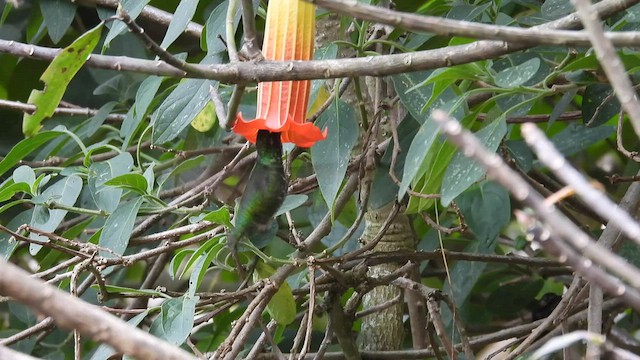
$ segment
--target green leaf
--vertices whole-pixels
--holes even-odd
[[[198,166],[205,158],[202,154],[195,157],[182,162],[177,166],[172,169],[168,174],[164,174],[158,177],[158,193],[163,187],[167,180],[172,177],[178,175],[194,168]]]
[[[0,162],[0,175],[2,175],[14,166],[21,160],[25,159],[26,157],[45,143],[61,135],[65,134],[64,132],[52,130],[53,131],[44,131],[30,138],[24,139],[14,146],[11,149],[7,155]]]
[[[269,302],[266,308],[271,317],[280,325],[286,325],[290,324],[295,320],[296,312],[296,305],[291,288],[285,280],[280,286],[278,290]],[[259,261],[256,266],[256,271],[253,276],[255,280],[263,279],[267,278],[275,273],[275,269],[266,264],[261,261]]]
[[[154,321],[151,326],[150,332],[159,337],[174,345],[179,345],[183,344],[192,329],[194,320],[195,310],[195,306],[199,298],[198,296],[192,297],[185,295],[180,297],[167,300],[162,303],[161,308],[161,314]]]
[[[120,0],[120,6],[126,11],[130,18],[134,20],[138,17],[142,10],[149,2],[149,0]],[[105,38],[103,46],[103,52],[108,48],[112,40],[120,34],[127,29],[127,25],[121,21],[114,21],[112,24],[110,29]]]
[[[608,126],[604,125],[596,127],[587,127],[577,123],[570,123],[565,129],[551,138],[552,142],[561,153],[566,156],[570,156],[579,152],[585,149],[589,146],[607,138],[615,133],[616,129],[612,126]]]
[[[27,183],[21,182],[17,183],[13,182],[15,183],[5,184],[0,190],[0,202],[9,201],[15,194],[20,193],[31,193],[31,189]]]
[[[620,112],[620,104],[610,85],[606,84],[593,84],[586,87],[583,95],[582,108],[583,120],[586,126],[592,127],[596,127],[605,123]]]
[[[101,23],[77,39],[70,45],[62,50],[54,59],[47,68],[40,79],[44,84],[43,90],[32,90],[28,102],[35,105],[38,109],[32,114],[25,114],[23,118],[23,132],[27,137],[35,135],[41,127],[41,122],[45,119],[53,115],[55,109],[60,102],[66,90],[68,84],[83,65],[99,41],[103,23]]]
[[[423,113],[423,109],[426,104],[429,103],[433,90],[434,85],[432,83],[424,84],[425,79],[429,77],[432,72],[428,70],[427,72],[407,73],[392,76],[394,87],[401,101],[414,118],[420,122],[421,124],[425,122],[426,117]]]
[[[105,182],[104,185],[111,186],[135,192],[141,195],[145,195],[147,192],[148,184],[146,178],[142,175],[135,173],[130,173],[117,176]]]
[[[40,8],[43,16],[44,22],[46,26],[50,37],[53,43],[56,44],[62,39],[73,20],[76,13],[76,5],[65,0],[39,0]]]
[[[493,254],[497,242],[497,238],[502,229],[509,223],[511,212],[509,194],[502,186],[492,182],[483,182],[467,190],[455,200],[469,228],[475,236],[476,240],[472,242],[465,248],[464,252],[479,254]],[[463,304],[482,273],[487,264],[482,262],[459,261],[451,269],[451,281],[446,282],[443,291],[446,295],[453,290],[455,304]],[[451,314],[446,307],[442,313],[445,323],[450,323]],[[450,291],[449,284],[453,286]]]
[[[203,50],[206,50],[208,55],[226,51],[226,48],[224,42],[220,40],[219,35],[226,40],[226,35],[225,26],[227,9],[230,1],[226,0],[218,5],[211,13],[206,21],[204,35],[201,39],[201,46]],[[239,23],[241,7],[239,5],[237,8],[236,14],[234,14],[234,29],[236,29]]]
[[[122,194],[122,190],[117,188],[104,188],[107,181],[113,178],[130,172],[133,167],[133,159],[131,154],[124,152],[113,158],[103,162],[92,163],[89,169],[89,174],[87,182],[90,190],[90,193],[95,203],[98,208],[109,213],[113,212],[118,206]]]
[[[502,316],[512,316],[522,310],[529,310],[528,307],[531,302],[543,287],[544,283],[544,279],[538,279],[531,282],[520,282],[504,285],[492,292],[486,301],[486,309],[491,313]]]
[[[458,151],[454,156],[448,166],[442,181],[441,196],[441,202],[443,206],[448,206],[451,201],[468,188],[485,174],[486,170],[472,159],[464,155],[462,152]],[[486,149],[492,152],[495,152],[507,131],[506,121],[504,115],[500,117],[476,133],[476,136]]]
[[[287,195],[279,209],[274,216],[275,217],[297,208],[303,205],[308,199],[308,195],[296,194],[291,195]]]
[[[207,213],[199,220],[208,221],[212,223],[219,224],[227,226],[232,226],[230,218],[230,214],[229,209],[225,207],[222,207],[218,209]]]
[[[409,187],[420,170],[427,154],[438,134],[438,124],[430,117],[423,122],[410,145],[405,160],[401,183],[398,190],[398,199],[401,199],[405,194]]]
[[[171,269],[170,274],[171,280],[175,280],[179,279],[182,274],[182,272],[179,276],[178,272],[179,268],[186,256],[192,255],[196,251],[192,249],[182,249],[175,254],[170,263],[169,268]]]
[[[170,23],[164,38],[160,46],[164,49],[167,49],[182,33],[184,31],[191,20],[196,10],[199,0],[180,0],[176,10],[172,17],[171,23]]]
[[[46,232],[54,232],[67,214],[67,210],[57,209],[53,209],[49,210],[45,204],[52,201],[59,204],[67,206],[73,206],[78,198],[82,189],[83,181],[78,175],[72,175],[63,178],[47,188],[43,193],[33,198],[33,202],[36,204],[30,224],[33,227]],[[31,255],[36,253],[40,250],[41,245],[31,243],[30,248]],[[46,237],[32,233],[29,238],[42,241],[49,241]]]
[[[346,171],[352,148],[356,144],[359,132],[354,110],[347,104],[339,100],[334,102],[320,117],[315,124],[322,129],[327,127],[328,131],[326,139],[315,144],[311,149],[311,155],[313,167],[316,172],[319,185],[324,198],[329,208],[331,210]]]
[[[337,57],[338,47],[335,43],[331,43],[316,50],[314,54],[314,60],[321,60],[336,59]],[[309,102],[308,101],[309,106],[313,105],[321,89],[324,85],[326,81],[325,79],[316,79],[311,81],[310,93]]]
[[[494,76],[494,80],[497,86],[504,88],[513,88],[522,85],[531,79],[539,70],[541,62],[539,58],[534,57],[518,65],[505,69]]]
[[[370,209],[377,209],[387,204],[395,199],[398,195],[399,187],[389,175],[394,144],[392,138],[392,142],[387,148],[375,171],[374,179],[369,193],[376,195],[370,197],[369,202]],[[400,149],[403,150],[398,155],[395,166],[394,174],[398,177],[404,167],[407,151],[404,149],[408,149],[419,128],[419,123],[409,113],[399,125],[397,131],[400,142]]]
[[[110,358],[117,353],[113,348],[105,344],[101,344],[93,354],[90,360],[106,360]],[[136,327],[142,322],[153,309],[146,309],[146,310],[137,315],[126,322]]]
[[[438,174],[438,172],[433,172],[433,168],[432,164],[442,165],[447,164],[450,159],[449,151],[445,152],[445,161],[433,162],[429,160],[441,153],[442,147],[432,147],[438,135],[438,126],[433,120],[430,115],[432,109],[441,109],[447,111],[456,118],[461,119],[466,111],[465,107],[466,103],[450,89],[446,89],[431,105],[424,113],[420,113],[422,124],[410,146],[405,161],[401,182],[398,193],[398,199],[402,198],[411,184],[416,185],[426,173],[429,178],[431,174]],[[425,181],[423,178],[423,184],[432,185],[437,185],[432,181]],[[439,189],[439,182],[438,185],[435,190]],[[412,104],[415,107],[419,104]],[[449,149],[446,145],[444,149]],[[434,202],[429,201],[430,204]]]
[[[139,197],[119,207],[108,217],[103,227],[99,240],[99,245],[109,249],[118,254],[122,255],[126,249],[128,245],[131,233],[133,229],[138,211],[143,202],[143,198]],[[99,255],[107,257],[114,257],[110,253],[101,251]]]
[[[210,100],[209,87],[215,83],[209,80],[195,79],[186,79],[181,82],[164,101],[159,107],[153,118],[153,142],[157,144],[165,143],[172,140],[182,132],[200,112]],[[204,59],[200,64],[209,64],[219,61],[218,56],[212,56]]]
[[[26,165],[22,165],[14,170],[12,178],[15,183],[25,183],[31,188],[34,184],[36,180],[35,172],[32,168]]]
[[[8,260],[17,246],[19,244],[17,240],[10,235],[4,232],[0,232],[0,259]],[[15,230],[22,225],[29,222],[32,216],[33,209],[28,209],[18,214],[11,219],[5,226],[10,229]]]

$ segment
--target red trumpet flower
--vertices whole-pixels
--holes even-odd
[[[233,131],[243,136],[254,144],[259,130],[266,130],[276,133],[281,133],[282,143],[289,142],[301,147],[311,147],[315,142],[326,138],[327,130],[322,131],[316,126],[305,121],[310,92],[310,80],[297,81],[264,82],[258,84],[258,101],[257,118],[247,122],[239,112]],[[270,0],[268,5],[263,52],[264,57],[269,60],[308,60],[313,57],[315,29],[315,5],[299,0]]]

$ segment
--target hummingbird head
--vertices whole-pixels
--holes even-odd
[[[259,161],[266,162],[271,162],[275,160],[281,163],[282,155],[281,133],[274,133],[267,130],[259,130],[256,140],[256,148],[258,153]]]

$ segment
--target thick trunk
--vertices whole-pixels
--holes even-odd
[[[364,296],[362,305],[363,310],[389,302],[400,296],[402,300],[393,305],[363,318],[359,341],[361,350],[396,350],[401,348],[404,336],[402,290],[393,286],[378,286]],[[408,216],[399,213],[385,234],[375,247],[373,251],[389,251],[406,250],[412,248],[412,238]],[[372,241],[379,231],[391,211],[393,204],[389,204],[381,208],[368,211],[365,216],[365,228],[362,238],[365,243]],[[404,264],[383,264],[371,267],[368,271],[368,276],[376,278],[389,274]]]

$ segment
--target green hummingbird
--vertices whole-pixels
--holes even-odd
[[[263,233],[269,229],[271,221],[275,214],[282,204],[287,192],[288,182],[285,175],[282,160],[282,151],[281,134],[259,129],[256,140],[257,160],[251,172],[234,218],[235,226],[228,237],[228,243],[234,253],[238,241],[244,236],[251,238]]]

